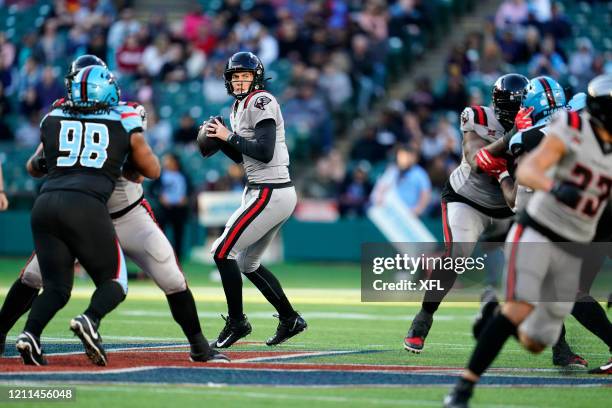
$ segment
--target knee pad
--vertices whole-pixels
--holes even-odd
[[[21,276],[20,279],[22,283],[34,289],[42,289],[42,278],[40,268],[37,259],[33,258],[25,267]]]
[[[242,251],[236,258],[241,273],[246,274],[251,273],[255,271],[259,268],[260,264],[260,260],[256,257],[251,257],[247,255]]]
[[[154,280],[157,285],[166,295],[182,291],[187,288],[185,278],[178,265],[176,259],[173,249],[168,240],[156,233],[152,233],[147,236],[144,247],[147,254],[150,258],[145,261],[146,267],[145,273]]]
[[[174,254],[173,249],[167,239],[163,239],[158,233],[154,232],[148,235],[145,239],[144,246],[145,251],[158,262],[161,263],[170,259],[174,258]]]

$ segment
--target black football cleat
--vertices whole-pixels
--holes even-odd
[[[499,302],[494,288],[491,287],[487,287],[481,296],[481,304],[479,313],[475,319],[472,328],[474,338],[478,340],[481,332],[491,319],[497,312],[499,308]]]
[[[273,337],[266,340],[266,345],[270,346],[274,346],[280,344],[284,342],[305,330],[308,326],[305,320],[298,314],[289,318],[282,318],[277,315],[273,315],[279,318],[279,323],[276,332]]]
[[[242,316],[242,319],[234,319],[228,316],[227,318],[222,315],[222,317],[226,322],[217,339],[211,342],[210,346],[214,348],[228,348],[240,339],[245,337],[251,333],[252,328],[245,315]]]
[[[17,337],[16,347],[22,358],[25,365],[33,365],[38,366],[47,365],[47,361],[41,348],[39,339],[27,332],[23,332]]]
[[[96,324],[89,319],[84,313],[72,319],[70,323],[70,328],[76,336],[78,336],[84,346],[87,357],[89,358],[91,362],[99,366],[106,366],[108,363],[108,359],[102,344],[102,339],[99,333],[98,333]]]
[[[231,361],[229,357],[225,355],[214,349],[210,349],[208,352],[202,353],[197,354],[193,352],[190,353],[190,362],[201,362],[222,363],[226,363]]]
[[[569,345],[565,340],[562,340],[556,344],[552,348],[552,360],[554,365],[562,368],[571,369],[586,369],[588,366],[588,362],[583,358],[572,351]]]
[[[6,345],[6,334],[4,333],[0,333],[0,358],[4,353]]]
[[[404,340],[404,348],[408,351],[415,353],[421,353],[424,348],[424,343],[433,322],[433,315],[422,310],[415,316],[413,320],[407,335]]]
[[[474,383],[468,381],[462,378],[460,378],[451,391],[444,399],[443,404],[443,408],[469,408],[469,401],[472,395],[473,391]]]
[[[612,375],[612,357],[608,362],[596,368],[589,371],[589,374]]]

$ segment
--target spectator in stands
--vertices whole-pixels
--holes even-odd
[[[17,78],[18,90],[18,95],[21,99],[23,97],[28,89],[36,87],[40,80],[42,75],[42,71],[37,58],[33,56],[31,56],[26,59],[24,66],[20,70]]]
[[[525,38],[521,52],[520,56],[517,62],[520,63],[528,63],[531,59],[533,55],[540,53],[541,47],[540,41],[541,37],[539,32],[536,27],[531,26],[526,28],[525,34]]]
[[[426,209],[430,203],[431,195],[431,183],[429,177],[423,168],[417,164],[419,160],[419,156],[417,151],[407,145],[399,145],[396,150],[395,162],[389,166],[374,187],[371,197],[371,201],[375,204],[379,205],[383,203],[389,193],[394,190],[403,202],[416,216],[420,216]]]
[[[140,29],[140,23],[135,18],[133,10],[129,8],[126,8],[121,11],[119,20],[112,24],[109,30],[107,42],[108,46],[113,50],[118,50],[123,44],[128,36],[138,33]]]
[[[172,126],[166,119],[159,119],[157,113],[153,107],[149,105],[147,108],[147,130],[145,134],[148,142],[156,154],[160,154],[168,150],[172,147]]]
[[[191,189],[191,185],[188,177],[182,168],[179,157],[176,154],[170,153],[164,156],[162,162],[163,166],[161,176],[153,183],[152,188],[158,198],[161,208],[158,219],[161,230],[165,230],[167,225],[172,228],[173,246],[177,258],[179,262],[183,260],[183,245],[184,229],[189,217],[189,209]]]
[[[337,196],[338,184],[333,178],[333,167],[331,162],[328,157],[324,156],[317,160],[315,167],[304,179],[302,184],[303,188],[303,193],[305,197],[317,199],[331,199],[335,200]]]
[[[43,55],[44,61],[48,64],[52,64],[63,60],[66,55],[66,43],[57,33],[57,23],[55,19],[50,19],[45,22],[43,34],[39,41],[39,45]]]
[[[324,100],[318,92],[315,84],[305,80],[298,87],[297,93],[294,97],[287,100],[284,106],[283,114],[287,122],[302,129],[306,130],[310,133],[312,146],[317,150],[321,152],[328,151],[332,143],[332,130],[328,110]]]
[[[98,27],[93,29],[90,33],[90,40],[86,47],[86,53],[89,54],[94,55],[104,60],[108,59],[108,46],[107,46],[105,33],[103,29]]]
[[[341,70],[337,63],[331,62],[324,66],[323,70],[319,79],[319,86],[326,94],[327,99],[330,103],[332,110],[337,112],[352,96],[353,90],[349,75],[345,71]]]
[[[495,25],[498,30],[503,30],[509,26],[518,25],[527,20],[529,12],[528,3],[524,0],[505,0],[498,9],[495,18]]]
[[[205,24],[198,27],[197,35],[194,40],[195,46],[208,56],[210,56],[217,44],[219,40],[218,33],[214,29],[213,24]]]
[[[124,44],[117,50],[116,57],[117,65],[120,72],[125,75],[132,75],[136,74],[143,60],[144,47],[140,43],[137,35],[133,34],[128,36]]]
[[[16,54],[16,49],[14,45],[9,40],[4,32],[0,31],[0,69],[8,69],[13,66],[15,60]]]
[[[488,84],[493,84],[495,80],[499,77],[504,68],[503,67],[504,61],[499,47],[495,41],[491,39],[486,39],[483,46],[482,56],[479,61],[478,68],[484,82]]]
[[[20,100],[20,112],[23,116],[28,117],[32,114],[37,114],[41,112],[42,106],[41,100],[36,90],[36,87],[29,87],[25,92]]]
[[[160,73],[160,78],[165,82],[182,82],[188,78],[188,74],[186,66],[186,62],[184,46],[178,43],[175,43],[170,46],[168,53],[168,58],[162,67]]]
[[[460,75],[458,71],[455,71],[455,74],[448,77],[446,89],[441,99],[440,106],[445,109],[459,113],[468,105],[468,97],[464,82],[464,78]]]
[[[197,139],[198,129],[195,122],[194,118],[188,113],[184,113],[181,117],[179,123],[179,128],[174,132],[173,139],[175,143],[179,143],[184,144],[193,143]]]
[[[250,13],[245,12],[240,15],[239,21],[234,25],[233,30],[237,37],[240,43],[247,43],[257,39],[259,35],[262,28],[262,25],[254,19]]]
[[[188,79],[193,79],[201,77],[205,66],[207,62],[206,54],[200,50],[192,43],[187,43],[184,57],[185,61],[185,67]]]
[[[352,70],[353,80],[357,85],[358,92],[357,95],[357,110],[361,113],[365,113],[369,107],[374,93],[375,84],[373,79],[374,73],[374,69],[373,56],[370,50],[370,44],[368,38],[364,35],[358,34],[352,38],[351,47]]]
[[[368,162],[361,162],[355,168],[352,173],[348,174],[341,186],[339,190],[338,205],[339,212],[342,217],[364,217],[366,214],[366,209],[372,189],[372,185],[369,180],[368,173],[371,168]]]
[[[350,156],[351,160],[356,161],[366,160],[372,164],[384,161],[387,157],[387,148],[376,141],[376,128],[372,126],[368,126],[362,134],[361,138],[356,141],[351,151]]]
[[[357,22],[360,28],[368,35],[375,45],[375,47],[381,45],[388,37],[388,27],[389,17],[384,0],[366,0],[364,10],[357,15]]]
[[[0,141],[12,141],[14,136],[12,130],[5,121],[11,111],[11,106],[9,100],[6,96],[4,92],[4,86],[0,81]]]
[[[571,37],[572,33],[572,28],[571,24],[569,20],[563,11],[563,6],[557,1],[551,6],[551,17],[549,21],[543,26],[543,33],[550,35],[558,41]]]
[[[209,27],[211,24],[211,19],[204,12],[201,5],[197,2],[193,2],[195,3],[191,6],[191,10],[184,16],[183,21],[183,30],[182,34],[185,39],[189,41],[195,41],[199,34],[198,32],[201,26]]]
[[[148,75],[152,77],[158,77],[164,64],[168,61],[168,50],[170,45],[170,41],[167,34],[162,33],[155,37],[154,42],[146,47],[142,56],[142,70]]]
[[[595,55],[593,49],[591,41],[587,38],[583,37],[576,40],[577,48],[570,56],[569,65],[569,72],[572,76],[575,82],[575,86],[578,91],[584,91],[588,83],[594,76],[592,71],[592,67]]]
[[[54,101],[64,96],[65,94],[65,89],[63,84],[58,79],[52,66],[46,66],[43,70],[41,81],[37,85],[36,92],[40,100],[40,103],[43,109],[48,110]]]
[[[17,129],[15,137],[16,145],[20,147],[33,148],[37,146],[40,142],[40,128],[39,130],[40,115],[38,111],[33,111],[27,116],[27,120],[20,121],[20,125]]]
[[[203,92],[206,101],[215,104],[224,104],[231,98],[227,93],[223,76],[224,68],[224,61],[216,61],[204,67],[203,84]]]
[[[541,76],[543,75],[552,77],[558,79],[567,71],[567,67],[560,54],[555,51],[555,39],[549,35],[544,38],[541,52],[533,56],[529,64],[529,73],[531,77]]]
[[[258,50],[256,53],[265,67],[269,67],[272,63],[278,59],[279,53],[279,46],[278,42],[274,36],[270,34],[269,30],[265,27],[262,26],[256,39],[257,43],[256,49]]]
[[[439,156],[447,157],[450,155],[458,156],[461,150],[461,137],[455,125],[454,127],[446,116],[442,116],[438,121],[435,127],[432,131],[425,133],[420,150],[422,158],[426,163],[430,162]]]
[[[227,173],[219,179],[218,184],[216,190],[230,191],[237,192],[241,192],[244,190],[245,182],[245,176],[243,166],[233,163],[228,167]]]
[[[503,56],[504,61],[511,64],[515,64],[519,62],[522,54],[524,45],[519,41],[516,38],[514,30],[508,29],[504,29],[499,41],[499,45]]]
[[[6,193],[5,189],[3,176],[2,169],[2,163],[0,160],[0,211],[4,211],[8,209],[9,203]]]

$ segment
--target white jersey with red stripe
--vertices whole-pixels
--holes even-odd
[[[261,90],[253,92],[243,99],[235,101],[230,116],[230,122],[233,132],[242,137],[249,139],[254,138],[256,124],[265,119],[273,119],[276,124],[276,139],[273,157],[270,162],[264,163],[243,154],[243,164],[249,183],[283,183],[291,181],[288,168],[289,164],[289,155],[285,140],[284,122],[280,107],[275,97],[267,91]]]
[[[576,184],[582,191],[581,198],[575,208],[570,207],[559,201],[551,193],[538,190],[528,204],[526,210],[528,215],[537,223],[547,228],[554,233],[568,240],[578,242],[590,242],[595,234],[598,222],[609,199],[612,188],[612,146],[604,143],[594,132],[589,121],[590,116],[587,111],[582,113],[559,111],[547,129],[547,134],[553,134],[565,144],[566,152],[559,162],[549,170],[549,175],[557,182],[566,182]]]
[[[472,169],[463,152],[461,164],[450,174],[450,183],[454,191],[458,194],[484,207],[493,209],[504,208],[508,208],[498,181],[494,178],[485,173],[476,172]],[[493,142],[503,137],[506,132],[501,124],[495,116],[494,112],[491,108],[482,106],[474,106],[465,108],[461,115],[461,131],[466,132],[470,131],[474,132],[481,138],[488,143]]]
[[[117,181],[113,192],[107,203],[107,208],[111,214],[119,212],[132,205],[137,201],[143,198],[144,191],[141,183],[137,183],[127,180],[122,176]],[[146,130],[146,109],[141,105],[134,102],[122,102],[119,104],[130,106],[141,116],[143,123],[143,129]]]

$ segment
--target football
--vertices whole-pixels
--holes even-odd
[[[221,146],[222,141],[220,139],[213,137],[208,137],[206,128],[207,128],[208,123],[212,122],[216,119],[224,125],[224,121],[221,116],[217,116],[213,117],[212,116],[200,126],[197,138],[197,144],[201,154],[204,158],[208,158],[217,153]]]

